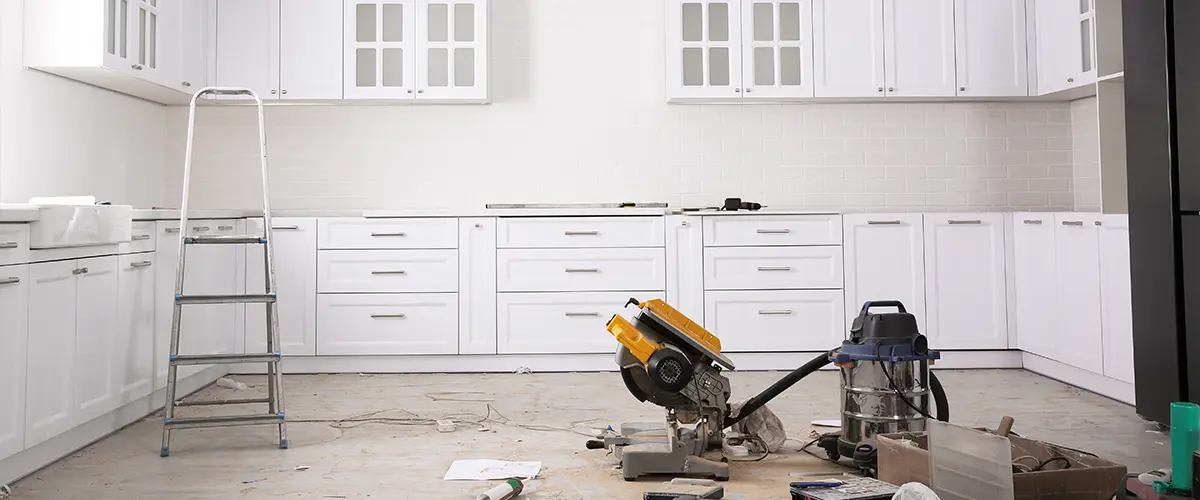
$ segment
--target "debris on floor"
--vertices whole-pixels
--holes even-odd
[[[509,479],[476,496],[476,500],[510,500],[521,494],[523,490],[523,483],[518,479]]]
[[[654,486],[650,491],[644,492],[643,500],[697,500],[720,499],[724,498],[724,487],[715,481],[703,479],[674,478],[669,482]]]
[[[251,484],[265,481],[268,479],[266,478],[258,478],[254,479],[251,479],[242,481],[243,484]]]
[[[457,460],[451,464],[444,477],[444,481],[465,480],[497,480],[515,478],[527,479],[536,477],[542,468],[542,462],[516,462],[485,459],[475,459],[473,460]]]
[[[241,382],[225,377],[221,377],[216,381],[216,385],[223,388],[237,390],[247,390],[247,385]]]

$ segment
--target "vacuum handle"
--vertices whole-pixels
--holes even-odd
[[[905,313],[907,312],[904,305],[900,301],[894,300],[885,300],[881,301],[868,301],[864,303],[859,315],[866,315],[871,307],[896,307],[900,313]]]

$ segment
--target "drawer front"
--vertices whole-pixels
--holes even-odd
[[[456,292],[458,283],[458,269],[457,250],[341,250],[318,252],[318,293],[407,292]]]
[[[835,348],[844,339],[846,327],[844,317],[842,292],[835,290],[801,290],[797,291],[723,291],[706,293],[705,326],[720,337],[724,352],[820,351]]]
[[[563,249],[553,250],[531,249],[519,249],[497,250],[497,283],[499,291],[523,292],[586,291],[625,291],[662,290],[665,286],[665,251],[661,249],[624,248],[620,249]]]
[[[318,248],[324,249],[457,249],[458,233],[457,219],[447,218],[377,219],[353,218],[323,218],[318,221]]]
[[[704,233],[703,237],[705,246],[792,246],[815,245],[840,245],[842,241],[841,215],[806,215],[804,216],[714,216],[704,217]]]
[[[20,263],[27,263],[30,258],[30,233],[29,224],[0,224],[0,265],[4,265]]]
[[[187,236],[202,236],[206,235],[217,236],[227,236],[238,235],[244,231],[245,220],[227,219],[199,219],[188,221]]]
[[[630,295],[624,292],[583,292],[579,293],[500,293],[497,299],[498,311],[497,345],[499,354],[538,354],[613,353],[619,344],[605,329],[606,322],[615,314],[625,314],[627,319],[635,310],[623,308]],[[662,298],[663,292],[640,293],[642,299]]]
[[[317,355],[384,355],[425,354],[458,354],[458,299],[455,293],[436,294],[387,294],[319,295],[317,301]]]
[[[132,223],[131,242],[119,244],[119,253],[123,254],[154,251],[156,248],[156,242],[157,238],[155,237],[156,225],[155,221],[136,221]]]
[[[662,217],[570,217],[566,218],[513,218],[500,220],[497,232],[497,247],[502,248],[583,248],[614,247],[661,247],[665,244],[664,221]]]
[[[756,290],[791,289],[840,289],[843,285],[842,247],[723,247],[704,249],[704,287],[709,290]]]

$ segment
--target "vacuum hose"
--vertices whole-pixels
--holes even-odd
[[[949,414],[950,414],[947,397],[939,380],[934,373],[929,371],[930,379],[929,383],[936,408],[936,417],[938,421],[945,422],[949,422]]]

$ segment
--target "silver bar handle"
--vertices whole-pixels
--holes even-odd
[[[599,316],[599,312],[566,312],[564,316],[571,317],[595,317]]]
[[[370,272],[373,275],[403,275],[407,274],[407,270],[374,270]]]
[[[374,319],[397,318],[402,319],[407,317],[404,313],[395,313],[393,314],[371,314],[370,317]]]
[[[0,242],[0,249],[14,249],[18,247],[18,242]]]
[[[230,225],[219,225],[217,230],[224,231],[229,231],[234,229],[234,226]]]
[[[197,232],[206,232],[212,229],[208,226],[193,226],[192,229]]]
[[[379,233],[371,233],[371,237],[403,237],[408,235],[404,232]]]
[[[564,272],[571,273],[598,273],[600,269],[596,268],[566,268]]]
[[[1034,220],[1030,220],[1026,219],[1028,220],[1023,220],[1023,224],[1030,225],[1039,225],[1043,224],[1043,220],[1032,219]]]
[[[869,225],[900,225],[902,221],[898,220],[870,220],[866,223]]]
[[[1062,221],[1062,225],[1065,226],[1083,226],[1083,221]]]
[[[791,232],[791,230],[787,228],[775,229],[765,228],[761,228],[756,231],[759,234],[787,234]]]
[[[10,277],[8,278],[0,278],[0,285],[19,284],[21,279],[18,277]]]
[[[143,261],[139,262],[131,263],[129,267],[136,269],[151,267],[153,263],[150,261]]]
[[[150,235],[146,234],[147,235],[135,235],[131,237],[131,241],[141,241],[148,240],[150,239]]]
[[[179,228],[167,228],[166,227],[165,232],[171,234],[178,233],[182,230]]]
[[[982,220],[950,220],[947,222],[951,225],[977,225],[982,224]]]
[[[272,230],[298,230],[300,226],[296,225],[285,225],[283,226],[274,226],[273,225]]]
[[[577,231],[571,231],[569,230],[564,232],[565,235],[570,236],[598,235],[599,231],[595,230]]]
[[[790,271],[793,269],[789,266],[758,266],[756,270],[764,272],[771,271]]]
[[[793,314],[793,310],[759,310],[757,314],[764,315],[789,315]]]

